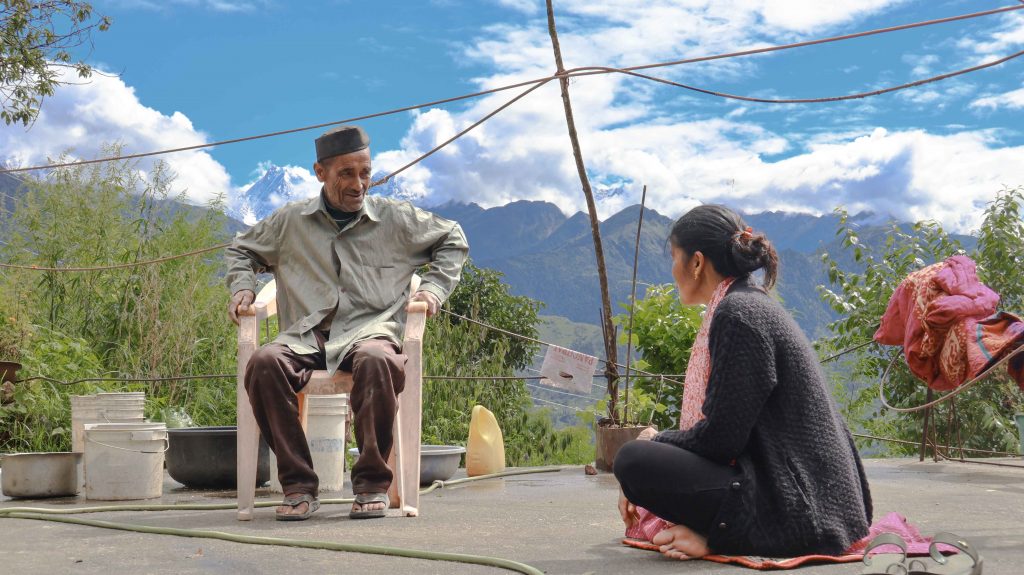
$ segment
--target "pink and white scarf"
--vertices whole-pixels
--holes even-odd
[[[691,351],[684,382],[684,390],[681,407],[679,426],[680,431],[689,429],[704,418],[702,408],[705,398],[711,370],[711,361],[709,347],[709,334],[714,312],[736,278],[727,278],[717,285],[704,312],[701,324]]]
[[[727,278],[717,285],[706,308],[692,349],[685,376],[679,426],[680,430],[688,430],[705,417],[702,411],[711,370],[711,362],[709,346],[709,333],[715,311],[736,278]],[[637,522],[627,529],[625,534],[627,538],[651,541],[656,534],[673,525],[641,507],[637,507]]]

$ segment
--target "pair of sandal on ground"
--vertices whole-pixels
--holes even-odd
[[[354,506],[348,517],[354,519],[383,518],[391,504],[387,493],[369,493],[367,494],[356,494],[354,503],[360,507],[357,511]],[[294,509],[306,502],[307,508],[301,513],[286,513],[276,512],[275,519],[283,521],[300,521],[308,519],[320,506],[320,502],[315,496],[308,494],[301,494],[283,499],[282,506]],[[383,506],[369,510],[365,507],[376,504]]]
[[[883,533],[874,538],[865,550],[863,560],[865,567],[861,575],[982,575],[983,561],[977,550],[964,539],[952,533],[944,532],[935,535],[928,547],[929,557],[907,557],[907,543],[898,535],[891,533]],[[870,553],[881,546],[895,546],[901,549],[899,553]],[[951,555],[944,555],[939,545],[955,548],[958,553]]]

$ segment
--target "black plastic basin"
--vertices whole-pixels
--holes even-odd
[[[169,438],[169,447],[166,453],[166,464],[169,475],[176,481],[190,488],[203,488],[232,489],[236,488],[237,469],[237,447],[236,442],[237,428],[233,426],[215,427],[172,428],[167,430]],[[269,480],[269,449],[261,437],[258,455],[256,486],[261,486]]]

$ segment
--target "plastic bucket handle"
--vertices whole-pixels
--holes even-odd
[[[138,450],[121,447],[101,442],[91,438],[87,434],[86,441],[114,449],[136,453],[147,454],[162,454],[169,450],[169,440],[166,436],[162,440],[164,444],[164,449],[157,451],[152,451]]]

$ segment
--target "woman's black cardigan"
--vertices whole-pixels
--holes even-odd
[[[863,467],[851,436],[828,389],[819,362],[807,338],[784,309],[773,298],[746,280],[735,281],[715,312],[708,337],[712,369],[702,410],[706,418],[687,431],[662,431],[654,441],[672,444],[723,464],[734,463],[741,473],[722,505],[708,537],[708,545],[715,553],[772,556],[791,556],[815,553],[836,555],[867,534],[872,517],[871,498]]]

